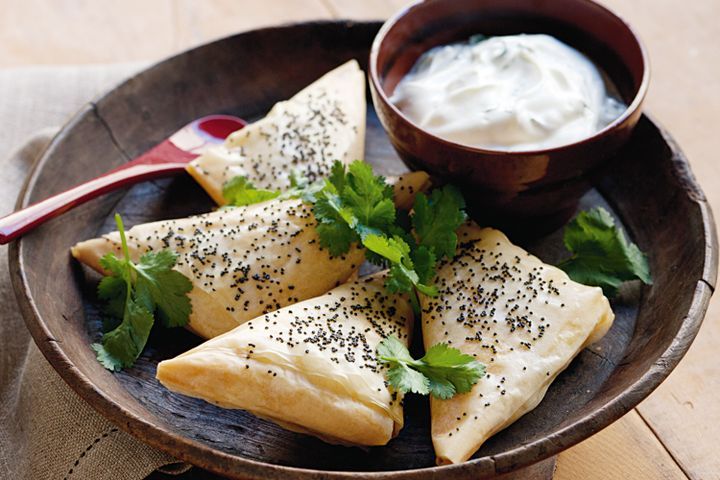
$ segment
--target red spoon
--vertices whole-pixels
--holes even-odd
[[[237,117],[226,115],[210,115],[198,119],[190,123],[161,143],[133,160],[94,179],[6,216],[0,219],[0,244],[5,244],[43,223],[91,199],[111,191],[150,179],[174,175],[185,171],[186,164],[200,155],[208,148],[223,142],[229,134],[244,127],[248,123]]]

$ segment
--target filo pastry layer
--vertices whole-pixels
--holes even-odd
[[[173,359],[161,362],[157,369],[157,379],[172,391],[199,398],[226,408],[243,409],[275,422],[288,429],[314,435],[332,443],[370,446],[385,445],[403,426],[402,396],[388,388],[384,378],[384,367],[379,366],[375,357],[376,347],[385,336],[394,335],[407,344],[413,319],[411,306],[405,296],[387,294],[384,287],[384,275],[380,273],[338,287],[325,294],[256,318]]]
[[[189,295],[192,306],[188,329],[204,338],[211,338],[226,332],[257,316],[321,294],[353,277],[364,260],[364,251],[354,245],[346,255],[333,257],[320,244],[311,207],[296,199],[281,201],[273,200],[244,207],[229,208],[198,216],[136,225],[125,233],[131,257],[135,262],[145,252],[169,249],[178,255],[176,269],[191,280],[193,288]],[[73,257],[103,274],[99,261],[107,253],[121,254],[119,232],[111,232],[101,237],[77,243],[71,250]],[[408,208],[416,193],[429,185],[429,176],[423,172],[414,172],[387,180],[394,184],[395,204]]]
[[[614,315],[600,288],[582,285],[570,280],[564,272],[543,262],[509,241],[500,231],[469,224],[460,230],[457,254],[453,260],[444,261],[439,268],[436,282],[441,294],[433,298],[421,296],[422,328],[426,348],[438,342],[447,342],[485,364],[487,373],[469,393],[456,396],[449,400],[431,399],[432,438],[438,464],[464,462],[491,436],[537,406],[553,381],[582,349],[603,337],[613,323]]]
[[[293,172],[300,173],[311,180],[327,176],[335,159],[345,163],[364,159],[364,147],[366,118],[365,77],[356,60],[351,60],[326,74],[288,100],[277,103],[265,117],[230,135],[222,145],[212,148],[189,164],[187,170],[219,205],[227,203],[222,195],[223,184],[236,176],[247,176],[257,188],[285,190],[290,185],[289,175]]]

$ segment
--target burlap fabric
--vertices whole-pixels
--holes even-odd
[[[178,464],[176,460],[141,443],[100,416],[64,383],[35,346],[19,313],[9,278],[6,247],[0,247],[0,479],[56,479],[129,480],[141,479],[160,467],[176,468]],[[111,86],[141,66],[129,65],[78,67],[40,67],[0,70],[0,215],[11,212],[19,190],[32,164],[54,133],[74,111],[101,91]]]

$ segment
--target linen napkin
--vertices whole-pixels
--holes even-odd
[[[157,469],[168,466],[167,471],[182,471],[190,468],[172,457],[153,449],[116,427],[96,412],[69,388],[40,353],[31,338],[20,315],[9,278],[6,246],[0,246],[0,479],[52,479],[135,480],[144,478]],[[107,66],[65,67],[31,67],[0,70],[0,216],[11,212],[22,184],[32,164],[58,129],[71,114],[96,95],[142,67],[135,63]]]

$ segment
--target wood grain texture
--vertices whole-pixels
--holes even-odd
[[[315,478],[313,470],[288,470],[288,467],[316,469],[333,478],[357,478],[364,471],[404,470],[395,478],[428,478],[441,473],[469,479],[509,472],[544,459],[584,439],[628,411],[661,381],[682,355],[695,334],[710,295],[708,283],[714,283],[715,247],[707,210],[680,151],[645,117],[612,170],[599,186],[609,203],[597,192],[584,197],[584,207],[601,204],[615,210],[642,248],[649,251],[656,282],[652,288],[630,289],[612,304],[618,318],[608,335],[591,350],[585,350],[553,384],[540,406],[486,443],[470,462],[441,469],[432,468],[434,457],[429,439],[426,400],[412,396],[406,403],[406,427],[388,447],[365,451],[334,446],[285,430],[243,412],[223,410],[206,403],[168,392],[154,380],[155,365],[199,341],[183,331],[149,339],[148,348],[134,368],[112,375],[99,365],[87,344],[100,336],[100,320],[93,294],[95,282],[67,259],[67,249],[75,242],[109,229],[114,210],[124,215],[128,224],[189,214],[210,208],[204,193],[187,178],[136,186],[118,203],[91,203],[58,221],[52,221],[13,245],[11,257],[15,284],[30,329],[46,356],[75,390],[110,419],[148,443],[194,463],[234,477]],[[127,156],[133,156],[195,117],[220,110],[252,119],[347,58],[367,59],[368,47],[379,24],[348,24],[341,22],[262,30],[236,36],[182,55],[143,72],[98,101],[55,140],[31,177],[22,202],[31,202],[85,176],[91,168],[106,168]],[[370,108],[368,134],[368,159],[385,174],[403,169]],[[559,233],[526,246],[551,263],[561,258]],[[53,252],[51,265],[32,252]],[[247,78],[243,89],[237,89],[236,78]],[[684,262],[684,270],[673,268],[677,260]],[[86,138],[97,138],[97,145],[87,145]],[[671,290],[678,293],[673,299],[662,293]],[[339,470],[359,473],[329,473]],[[263,60],[272,54],[273,63]]]
[[[653,71],[651,85],[646,104],[670,131],[686,152],[697,177],[715,211],[720,210],[720,164],[717,160],[717,123],[720,116],[720,95],[717,91],[717,80],[720,76],[720,62],[717,55],[717,47],[720,36],[720,2],[711,0],[687,2],[676,2],[672,0],[641,1],[603,0],[626,17],[644,38],[650,54]],[[691,479],[720,479],[720,457],[717,453],[720,442],[720,429],[713,427],[720,424],[720,363],[713,361],[720,341],[720,301],[716,297],[711,303],[703,328],[686,357],[673,374],[637,409]]]
[[[331,14],[322,0],[263,1],[253,0],[204,0],[200,2],[193,0],[172,0],[172,5],[175,27],[175,50],[184,49],[242,31],[293,22],[332,18]]]
[[[657,391],[637,408],[641,415],[689,477],[694,480],[720,479],[718,451],[720,416],[720,374],[718,374],[717,351],[720,340],[720,305],[715,301],[710,307],[705,323],[692,347],[679,367]]]
[[[174,52],[241,31],[275,24],[331,17],[330,13],[321,0],[272,1],[259,3],[255,0],[209,0],[201,2],[186,0],[125,0],[121,2],[85,0],[62,0],[58,1],[30,0],[19,2],[15,0],[0,0],[0,67],[39,64],[74,64],[123,62],[162,58]]]
[[[634,410],[621,419],[579,445],[563,453],[558,464],[554,480],[602,480],[621,479],[644,480],[686,480],[686,476],[637,413]]]
[[[175,49],[171,2],[166,0],[148,2],[143,0],[129,0],[121,2],[86,0],[63,0],[55,2],[42,0],[29,0],[20,2],[13,0],[0,0],[0,66],[10,66],[34,64],[52,64],[109,63],[119,61],[131,61],[162,57]]]
[[[364,0],[360,2],[353,0],[322,0],[327,8],[335,18],[351,18],[357,20],[375,20],[387,18],[402,8],[414,2],[411,0]]]
[[[0,66],[33,64],[110,62],[158,58],[207,39],[204,35],[222,34],[213,23],[214,14],[190,15],[180,3],[173,12],[172,2],[163,0],[114,2],[29,0],[24,2],[0,0]],[[720,167],[714,158],[717,119],[720,115],[720,97],[717,93],[715,79],[720,78],[720,64],[716,57],[716,41],[720,36],[720,3],[715,0],[680,2],[673,0],[601,0],[627,18],[643,37],[650,51],[653,75],[647,106],[669,129],[687,152],[699,180],[715,209],[720,209]],[[699,338],[676,371],[640,408],[645,418],[692,478],[720,478],[720,457],[715,453],[720,434],[714,427],[720,418],[719,386],[720,368],[716,362],[709,362],[720,339],[720,308],[714,300]],[[343,0],[322,0],[323,5],[297,0],[268,0],[264,2],[238,1],[246,10],[224,10],[227,33],[264,24],[304,18],[324,18],[329,16],[364,18],[379,18],[388,14],[404,0],[350,2]],[[163,16],[172,18],[172,31],[168,34],[165,24],[149,26]],[[572,449],[559,456],[561,468],[566,458],[574,458]],[[593,468],[597,476],[606,471],[605,465],[598,464]],[[603,445],[595,442],[594,449],[610,449],[612,444]],[[187,22],[186,17],[193,17],[190,31]]]

